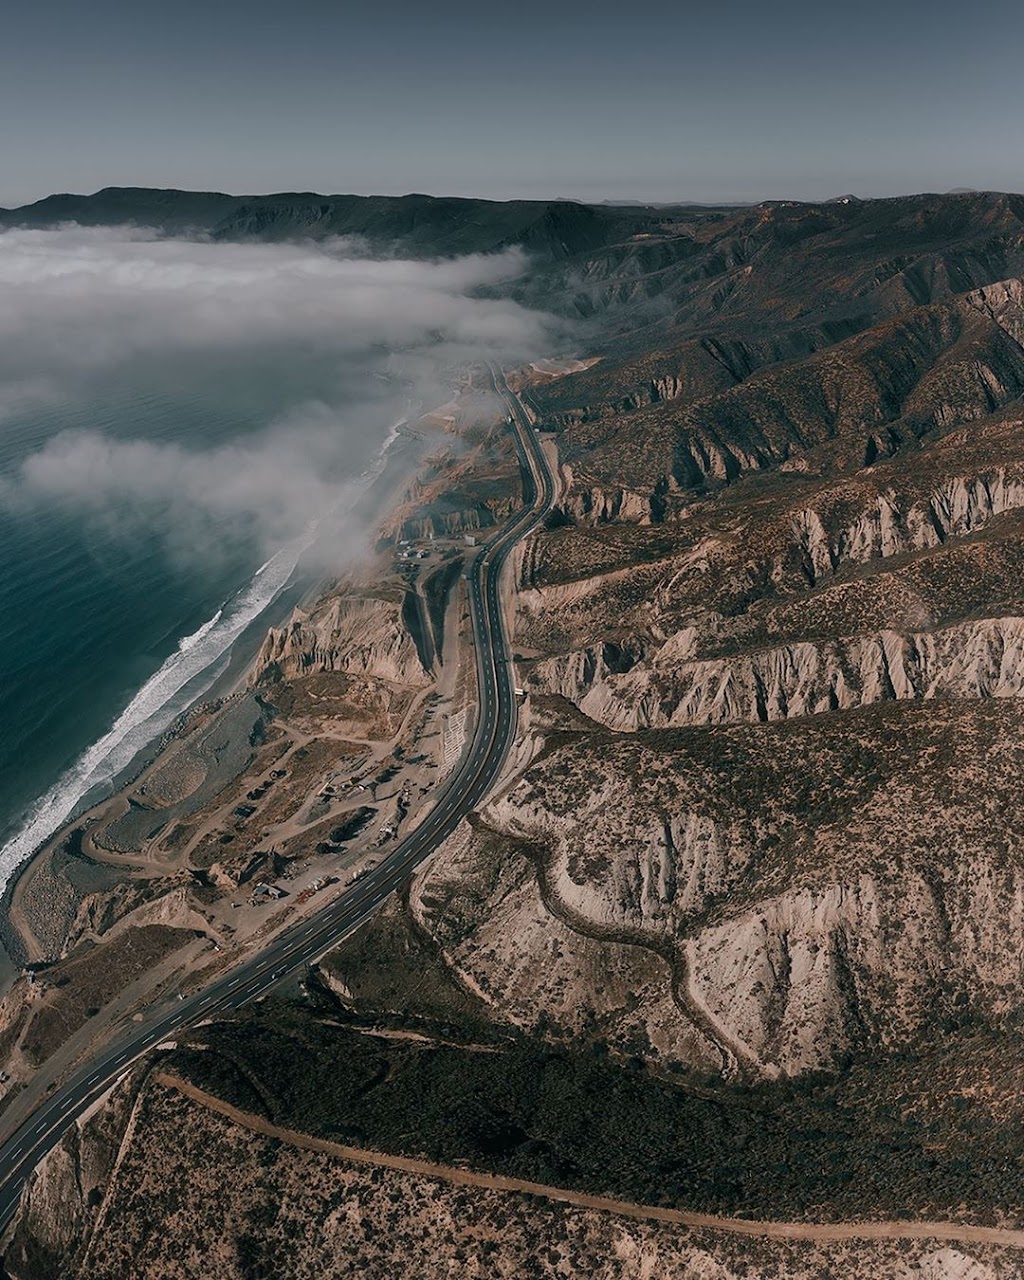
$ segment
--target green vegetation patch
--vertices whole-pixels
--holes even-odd
[[[285,1006],[268,1006],[258,1013],[203,1030],[203,1050],[179,1050],[171,1065],[197,1085],[244,1109],[259,1111],[275,1123],[342,1143],[475,1168],[645,1202],[763,1218],[962,1217],[965,1204],[983,1221],[1024,1208],[1024,1179],[1016,1126],[1001,1124],[982,1101],[963,1093],[955,1103],[916,1112],[906,1099],[924,1065],[907,1059],[892,1066],[868,1064],[844,1086],[818,1080],[743,1088],[681,1086],[649,1075],[638,1063],[621,1063],[599,1053],[574,1053],[523,1037],[488,1049],[366,1035]]]
[[[405,909],[389,908],[353,934],[319,963],[327,985],[332,978],[343,983],[350,996],[343,1001],[348,1011],[386,1024],[419,1028],[460,1040],[489,1040],[508,1033],[491,1022],[493,1014],[482,999],[460,986],[439,958],[434,940],[414,922]]]

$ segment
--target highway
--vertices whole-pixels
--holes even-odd
[[[495,392],[505,401],[513,428],[522,476],[524,504],[519,513],[478,551],[467,569],[466,582],[477,670],[478,700],[473,736],[425,820],[347,891],[270,940],[265,948],[186,1000],[156,1009],[144,1021],[125,1028],[89,1061],[77,1068],[0,1147],[0,1228],[12,1217],[24,1183],[40,1160],[56,1145],[66,1128],[121,1076],[133,1061],[190,1024],[239,1007],[261,995],[289,975],[311,963],[362,924],[455,829],[461,820],[481,803],[500,774],[516,733],[517,711],[512,665],[502,608],[500,582],[504,566],[515,545],[541,523],[555,499],[554,482],[522,403],[509,389],[501,371],[494,365],[489,370]]]

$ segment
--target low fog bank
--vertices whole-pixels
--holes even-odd
[[[0,485],[0,504],[11,514],[54,503],[111,533],[159,532],[172,555],[201,562],[218,542],[249,543],[266,555],[348,501],[351,478],[368,465],[396,420],[447,399],[452,371],[483,358],[512,363],[547,353],[567,340],[563,322],[495,295],[495,286],[525,270],[519,251],[434,262],[371,258],[360,243],[338,241],[321,244],[229,244],[167,238],[142,230],[69,226],[51,231],[15,230],[0,233],[0,460],[7,459]],[[179,388],[185,385],[216,394],[229,386],[258,425],[227,439],[164,441],[132,438],[122,425],[106,430],[58,431],[25,455],[12,457],[4,437],[20,416],[63,405],[105,395],[113,388]]]

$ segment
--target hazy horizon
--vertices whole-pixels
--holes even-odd
[[[1004,0],[977,0],[968,17],[946,0],[895,5],[866,0],[851,14],[793,0],[768,8],[746,0],[715,10],[654,0],[633,17],[610,6],[568,0],[555,7],[526,0],[513,10],[452,0],[432,7],[299,0],[286,10],[265,0],[207,6],[188,0],[171,9],[104,0],[87,7],[58,0],[44,9],[22,6],[8,15],[0,58],[0,99],[5,161],[0,204],[14,207],[52,194],[134,186],[245,192],[300,191],[394,194],[423,191],[491,198],[736,202],[772,199],[823,200],[849,192],[865,198],[950,189],[1018,190],[1024,182],[1024,153],[1015,101],[1017,52],[1024,41],[1024,8]]]
[[[844,190],[825,197],[803,197],[791,195],[778,195],[747,199],[716,199],[702,195],[690,197],[666,198],[619,196],[585,198],[563,194],[526,196],[515,195],[501,196],[487,195],[471,189],[464,191],[437,190],[429,191],[396,188],[392,190],[320,190],[310,187],[269,187],[263,190],[245,190],[217,188],[142,186],[136,183],[112,184],[87,190],[55,189],[26,201],[5,203],[0,197],[0,211],[11,212],[57,196],[93,197],[105,190],[173,190],[188,194],[214,194],[243,199],[288,195],[308,195],[328,198],[346,196],[399,198],[417,196],[439,199],[449,198],[490,200],[501,203],[522,200],[563,203],[665,206],[748,206],[768,202],[825,203],[850,196],[863,201],[907,198],[929,195],[984,194],[1024,195],[1024,181],[1019,188],[973,187],[953,187],[945,190],[931,189],[909,189],[878,194]]]

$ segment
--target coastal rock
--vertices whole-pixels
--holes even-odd
[[[403,599],[343,592],[310,614],[297,609],[287,626],[269,631],[251,674],[251,684],[259,684],[273,672],[277,678],[289,678],[323,672],[341,672],[352,676],[373,677],[397,684],[419,687],[429,684],[429,674],[403,615]]]

